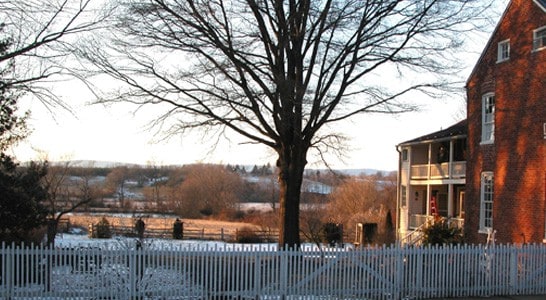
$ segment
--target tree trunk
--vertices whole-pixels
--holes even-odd
[[[52,218],[47,220],[47,245],[51,247],[54,247],[55,245],[55,239],[57,231],[59,218]]]
[[[279,230],[279,249],[295,249],[300,247],[300,239],[299,232],[300,228],[299,224],[301,187],[303,179],[303,174],[306,163],[305,155],[299,155],[295,157],[288,157],[284,155],[279,155],[278,165],[279,169],[280,202],[279,213],[280,226]]]

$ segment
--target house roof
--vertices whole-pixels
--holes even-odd
[[[510,0],[505,9],[489,39],[485,46],[483,51],[482,51],[480,56],[472,71],[468,77],[467,80],[467,85],[481,63],[482,60],[487,51],[496,35],[496,34],[499,29],[500,25],[514,2],[513,0]],[[546,12],[546,0],[525,0],[527,1],[531,1],[533,2],[545,12]]]
[[[467,120],[465,119],[445,129],[428,134],[414,139],[403,142],[399,146],[414,144],[422,143],[430,141],[436,141],[447,140],[455,137],[466,136],[467,134]]]
[[[546,0],[534,0],[534,2],[538,5],[544,10],[546,11]]]
[[[514,0],[510,0],[503,13],[496,25],[495,29],[494,30],[490,36],[487,43],[482,51],[478,60],[469,76],[468,75],[467,82],[467,86],[477,69],[483,59],[484,56],[491,44],[496,34],[499,29],[500,25],[512,4]]]

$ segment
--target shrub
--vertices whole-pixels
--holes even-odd
[[[108,220],[104,217],[96,224],[95,223],[94,229],[92,233],[92,238],[111,238],[112,234]]]
[[[212,215],[213,214],[213,210],[212,207],[206,206],[208,207],[205,207],[199,210],[200,214],[206,217],[208,217]]]
[[[323,237],[324,241],[329,245],[331,246],[335,246],[337,244],[341,244],[342,240],[343,231],[342,230],[342,226],[339,224],[331,222],[329,222],[324,224],[322,229]]]
[[[436,220],[428,224],[423,231],[424,235],[423,244],[426,245],[437,245],[458,244],[462,243],[463,238],[462,229],[455,226],[451,226],[445,217],[444,219]]]
[[[259,236],[256,232],[256,230],[250,227],[242,227],[242,228],[238,230],[236,240],[239,243],[262,243],[263,241],[262,237]]]

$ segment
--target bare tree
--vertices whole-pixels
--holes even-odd
[[[97,14],[98,10],[92,7],[92,0],[66,0],[56,1],[34,0],[25,1],[13,0],[0,1],[0,35],[7,44],[7,50],[0,54],[0,71],[2,75],[0,82],[0,89],[9,88],[23,93],[30,92],[47,105],[59,105],[68,108],[50,88],[43,83],[66,79],[65,75],[80,76],[71,71],[68,62],[79,45],[79,40],[82,35],[98,28],[99,24],[105,19],[106,14]],[[107,12],[105,8],[100,12]]]
[[[188,169],[188,175],[178,188],[178,194],[181,204],[176,212],[180,215],[190,217],[195,217],[216,215],[227,210],[233,210],[240,201],[240,197],[242,193],[243,182],[238,174],[228,171],[223,166],[217,165],[210,165],[198,164],[183,167]]]
[[[326,215],[337,223],[341,223],[347,232],[352,233],[358,223],[377,223],[382,237],[392,236],[384,224],[386,224],[388,211],[394,211],[396,200],[396,174],[389,174],[384,176],[380,173],[375,175],[360,176],[350,178],[336,188],[333,193],[329,195],[330,199]],[[394,242],[385,238],[382,242],[389,243]]]
[[[161,186],[164,186],[167,180],[165,174],[165,170],[160,166],[152,162],[149,162],[145,170],[146,178],[149,181],[150,185],[143,188],[143,193],[147,201],[150,202],[150,205],[159,211],[166,211],[167,207]]]
[[[123,209],[127,205],[125,201],[127,194],[127,183],[129,179],[129,168],[126,166],[118,166],[113,168],[111,172],[107,175],[106,180],[106,184],[111,192],[116,196],[119,202],[119,207]]]
[[[165,109],[155,122],[166,135],[175,135],[194,128],[208,129],[216,128],[220,137],[228,129],[245,137],[249,142],[262,144],[272,149],[278,156],[281,219],[279,243],[282,247],[299,245],[299,209],[302,178],[310,149],[321,157],[343,149],[344,136],[331,125],[363,113],[401,113],[415,108],[400,101],[403,97],[437,93],[437,88],[446,88],[444,75],[456,73],[459,64],[451,58],[463,46],[464,32],[474,29],[475,22],[487,12],[483,0],[432,0],[414,1],[392,0],[385,1],[337,0],[312,1],[308,0],[127,0],[122,3],[118,21],[110,31],[115,40],[102,45],[97,39],[84,55],[100,69],[126,84],[116,96],[107,97],[104,101],[126,101],[142,106],[156,104]],[[385,82],[382,74],[394,74],[395,81]]]
[[[42,179],[42,183],[48,194],[44,204],[48,211],[47,240],[48,245],[54,245],[55,237],[59,222],[63,216],[91,202],[94,198],[96,193],[91,183],[91,172],[90,168],[81,168],[81,174],[77,178],[71,178],[71,167],[70,162],[66,162],[56,165],[49,165],[45,163],[47,167],[47,175]]]

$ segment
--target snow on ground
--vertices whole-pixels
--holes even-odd
[[[144,246],[148,249],[169,249],[208,250],[212,251],[217,250],[234,250],[238,251],[242,250],[249,251],[276,251],[279,246],[275,243],[264,243],[250,244],[230,243],[219,241],[189,240],[159,239],[144,239]],[[65,247],[71,248],[78,247],[91,247],[105,249],[131,249],[137,246],[138,239],[129,237],[115,237],[108,239],[90,239],[87,235],[77,234],[59,234],[56,238],[55,243],[56,247],[64,248]],[[318,245],[307,243],[302,245],[302,250],[307,251],[319,251]],[[343,249],[347,250],[352,249],[352,244],[346,244]],[[328,249],[333,250],[335,249],[323,245],[322,250]],[[337,251],[341,248],[335,248]]]
[[[219,241],[187,240],[161,239],[152,239],[146,238],[143,245],[148,248],[156,248],[160,249],[171,248],[193,249],[228,250],[277,250],[277,244],[236,244]],[[94,239],[90,238],[85,235],[71,234],[63,234],[57,236],[55,243],[56,247],[90,247],[114,249],[121,249],[132,248],[136,246],[138,239],[129,237],[115,237],[108,239]]]
[[[56,248],[68,248],[89,247],[91,251],[76,252],[69,257],[65,256],[68,252],[60,252],[52,270],[47,294],[43,284],[20,285],[8,290],[0,290],[0,295],[14,295],[8,299],[27,299],[39,297],[43,299],[64,299],[68,295],[72,299],[90,299],[103,298],[125,299],[135,295],[144,299],[212,299],[228,299],[229,295],[246,297],[255,293],[255,288],[250,289],[250,282],[231,282],[245,287],[240,289],[230,286],[226,286],[222,283],[225,278],[240,278],[226,271],[225,260],[216,260],[217,265],[199,266],[202,260],[190,261],[197,269],[184,269],[181,264],[172,263],[172,256],[159,260],[155,259],[149,260],[141,270],[137,263],[143,256],[118,255],[114,249],[134,249],[137,244],[137,238],[117,237],[109,239],[90,239],[85,234],[59,234],[56,239]],[[277,251],[277,244],[240,244],[212,241],[157,239],[145,239],[143,249],[180,250],[187,249],[193,251],[251,250],[256,251]],[[259,284],[265,284],[261,289],[264,294],[259,299],[321,299],[322,297],[307,296],[303,297],[296,295],[292,297],[279,296],[277,277],[266,272],[270,277]],[[305,243],[303,250],[316,251],[318,247]],[[309,258],[319,257],[315,252],[309,252]],[[216,273],[209,273],[212,267]]]

